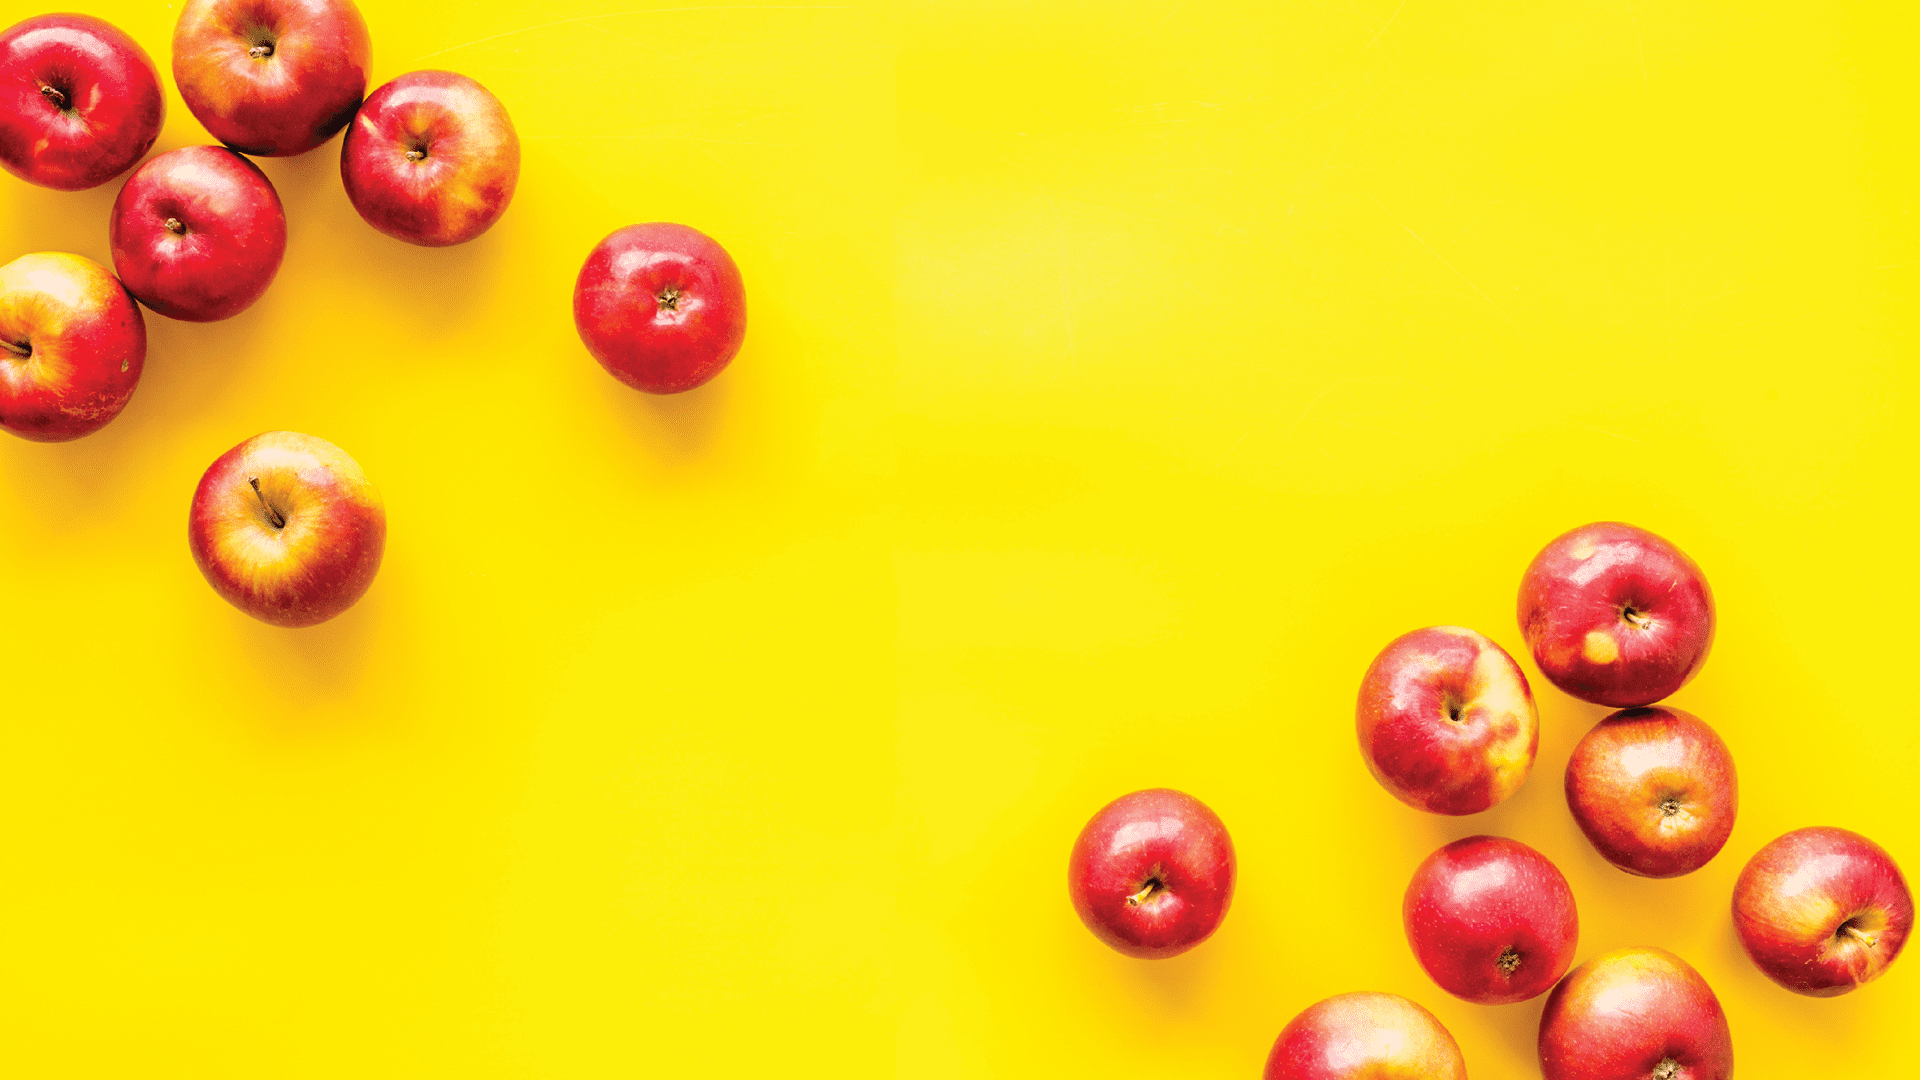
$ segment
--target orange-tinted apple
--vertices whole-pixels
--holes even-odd
[[[220,596],[254,618],[282,627],[305,627],[331,619],[353,605],[368,589],[380,564],[386,531],[383,501],[353,459],[331,443],[309,435],[276,430],[247,439],[217,459],[200,480],[190,509],[189,540],[195,562]]]
[[[115,202],[108,228],[115,267],[129,291],[148,307],[167,317],[191,321],[211,321],[227,318],[247,308],[263,294],[278,271],[286,246],[286,222],[282,205],[270,181],[253,162],[224,147],[202,145],[177,149],[150,159],[129,178]]]
[[[1713,729],[1690,713],[1668,707],[1651,707],[1618,712],[1591,729],[1574,750],[1565,773],[1565,792],[1572,815],[1596,850],[1613,865],[1636,875],[1660,878],[1684,875],[1706,864],[1719,852],[1733,829],[1737,808],[1737,779],[1731,754]]]
[[[1384,993],[1361,992],[1338,995],[1315,1004],[1296,1016],[1281,1032],[1270,1053],[1262,1080],[1376,1080],[1387,1077],[1409,1080],[1466,1080],[1467,1074],[1460,1049],[1448,1030],[1426,1009],[1406,998]]]
[[[607,236],[590,253],[577,278],[574,295],[575,324],[582,341],[607,371],[625,384],[649,393],[668,394],[694,389],[716,376],[734,358],[744,339],[746,315],[744,289],[738,268],[721,245],[694,229],[668,222],[627,226]]]
[[[34,253],[0,266],[0,427],[26,439],[49,442],[79,438],[103,427],[124,409],[140,378],[146,350],[145,322],[132,298],[107,269],[84,257],[61,253]]]
[[[132,166],[154,144],[164,120],[164,101],[156,68],[146,52],[130,36],[96,17],[74,14],[49,14],[27,19],[0,33],[0,165],[28,182],[59,190],[80,190],[101,184]]]
[[[1236,870],[1233,846],[1221,820],[1205,805],[1188,794],[1168,789],[1149,789],[1122,796],[1097,812],[1079,834],[1070,856],[1068,885],[1071,901],[1084,924],[1106,944],[1128,956],[1157,959],[1174,956],[1202,942],[1217,929],[1231,902]]]
[[[1476,836],[1451,843],[1434,852],[1418,867],[1403,897],[1403,923],[1414,956],[1437,984],[1452,994],[1477,1004],[1507,1004],[1526,1000],[1546,991],[1569,967],[1579,938],[1575,900],[1563,875],[1547,858],[1527,845],[1502,837]]]
[[[428,70],[404,74],[374,91],[363,104],[342,141],[341,172],[347,196],[364,219],[381,232],[405,242],[434,247],[463,243],[487,231],[507,208],[517,182],[521,154],[514,126],[502,104],[476,80],[452,72]]]
[[[351,0],[184,0],[172,40],[174,77],[187,107],[216,139],[243,153],[258,156],[293,156],[321,145],[352,118],[366,90],[371,38],[365,21]]]
[[[1355,714],[1361,754],[1374,776],[1393,795],[1417,809],[1452,815],[1475,814],[1499,803],[1518,789],[1531,771],[1538,745],[1537,713],[1530,689],[1520,668],[1499,645],[1475,631],[1457,626],[1436,626],[1410,632],[1394,640],[1375,658],[1363,677]]]
[[[1590,960],[1568,975],[1550,994],[1543,1012],[1537,1045],[1545,1080],[1728,1080],[1733,1071],[1733,1048],[1726,1017],[1712,990],[1694,969],[1675,956],[1657,948],[1622,949]]]
[[[1811,827],[1790,832],[1772,841],[1753,856],[1738,878],[1732,904],[1735,927],[1746,952],[1763,973],[1785,988],[1808,996],[1829,997],[1845,994],[1882,975],[1900,953],[1913,927],[1914,905],[1908,886],[1890,854],[1863,835],[1833,827]]]

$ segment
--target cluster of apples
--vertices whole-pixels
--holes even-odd
[[[1731,753],[1712,727],[1682,710],[1655,705],[1692,679],[1706,660],[1716,629],[1712,594],[1697,564],[1667,540],[1630,525],[1602,521],[1575,529],[1551,541],[1526,568],[1519,595],[1518,623],[1538,667],[1556,687],[1584,701],[1620,709],[1590,730],[1572,753],[1565,774],[1566,802],[1583,832],[1606,861],[1631,874],[1666,879],[1697,870],[1721,851],[1733,828],[1738,787]],[[1732,1041],[1725,1013],[1707,982],[1684,960],[1658,948],[1629,948],[1598,956],[1569,973],[1578,940],[1577,906],[1566,878],[1543,854],[1513,839],[1477,835],[1444,846],[1418,865],[1402,900],[1404,928],[1412,951],[1433,982],[1461,999],[1480,1004],[1515,1003],[1548,992],[1537,1045],[1546,1080],[1723,1080],[1732,1073]],[[1362,757],[1382,786],[1411,807],[1462,816],[1487,810],[1516,791],[1532,770],[1538,746],[1538,713],[1524,672],[1501,646],[1470,628],[1441,625],[1412,631],[1391,642],[1367,667],[1357,700],[1356,725]],[[1793,830],[1759,849],[1739,875],[1731,904],[1736,933],[1756,967],[1784,988],[1814,997],[1844,994],[1881,975],[1899,954],[1913,926],[1913,899],[1895,861],[1872,840],[1843,828]],[[1077,840],[1070,859],[1069,890],[1079,916],[1100,939],[1129,956],[1158,959],[1184,952],[1215,932],[1231,901],[1236,863],[1226,828],[1202,802],[1182,792],[1158,789],[1127,794],[1096,813]],[[1322,1000],[1286,1024],[1268,1056],[1265,1080],[1353,1080],[1380,1075],[1465,1080],[1464,1060],[1452,1035],[1422,1006],[1393,994],[1353,993]]]
[[[108,228],[114,271],[73,253],[33,252],[0,266],[0,428],[32,441],[63,442],[96,432],[123,411],[141,377],[148,347],[141,306],[170,318],[203,323],[235,316],[264,295],[285,258],[286,211],[270,180],[248,157],[283,157],[313,151],[344,129],[340,166],[345,193],[367,223],[396,240],[435,248],[464,243],[484,233],[505,213],[519,179],[520,141],[505,108],[484,86],[462,74],[429,70],[406,73],[366,95],[371,33],[352,0],[185,0],[172,39],[172,72],[186,106],[221,145],[188,146],[157,155],[131,173],[113,205]],[[190,550],[215,591],[242,610],[276,626],[305,627],[333,618],[359,600],[378,572],[386,531],[384,505],[358,465],[338,447],[310,435],[275,430],[241,442],[213,463],[196,489],[189,515]],[[95,187],[127,171],[153,147],[163,125],[164,100],[156,67],[137,41],[102,19],[49,13],[0,31],[0,166],[28,182],[66,192]],[[738,269],[719,243],[683,224],[651,223],[619,228],[593,248],[576,279],[573,302],[576,330],[594,358],[625,384],[654,394],[687,391],[716,376],[737,353],[745,334],[744,290]]]

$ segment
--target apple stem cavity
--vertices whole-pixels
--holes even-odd
[[[274,45],[270,42],[264,42],[252,46],[248,52],[249,57],[259,59],[272,56],[274,52]]]
[[[655,297],[662,309],[669,311],[677,311],[680,298],[684,294],[675,286],[668,286]]]
[[[1658,804],[1663,816],[1670,817],[1677,815],[1680,810],[1680,802],[1677,797],[1669,796]]]
[[[175,235],[184,235],[186,231],[185,225],[176,217],[170,217],[164,223],[164,228]]]
[[[1670,1057],[1662,1059],[1651,1073],[1652,1080],[1672,1080],[1680,1074],[1680,1067],[1678,1063]]]
[[[284,529],[287,519],[264,498],[257,477],[249,477],[249,483],[257,498],[268,514],[270,521],[276,529]]]
[[[1145,902],[1163,888],[1162,882],[1156,876],[1148,879],[1141,889],[1126,899],[1126,904],[1131,907],[1139,906]]]
[[[1652,628],[1653,622],[1651,618],[1630,606],[1624,606],[1621,610],[1622,619],[1637,629],[1646,630]]]
[[[412,148],[405,152],[404,158],[409,161],[419,161],[424,159],[427,155],[423,149],[417,148]]]
[[[40,93],[54,106],[59,109],[66,109],[68,102],[68,97],[63,91],[52,85],[43,84],[40,88]]]
[[[1514,947],[1508,946],[1497,958],[1496,965],[1503,974],[1511,975],[1521,964],[1521,955]]]
[[[1861,929],[1852,919],[1842,924],[1837,936],[1849,936],[1864,946],[1871,948],[1876,944],[1877,935]]]
[[[0,349],[4,349],[11,357],[19,359],[29,359],[32,354],[31,344],[26,342],[16,342],[0,339]]]

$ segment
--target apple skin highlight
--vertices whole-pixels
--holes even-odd
[[[1735,927],[1745,951],[1760,970],[1780,986],[1805,996],[1830,997],[1846,994],[1881,976],[1900,954],[1912,930],[1915,909],[1909,887],[1893,858],[1875,842],[1857,833],[1834,827],[1810,827],[1787,833],[1761,848],[1747,863],[1736,882],[1732,906]]]
[[[1068,874],[1069,896],[1084,925],[1106,944],[1128,956],[1151,959],[1169,958],[1191,949],[1213,934],[1224,918],[1231,901],[1236,872],[1234,850],[1224,825],[1210,809],[1190,795],[1168,789],[1149,789],[1122,796],[1097,812],[1079,834],[1070,856]]]
[[[24,255],[0,267],[0,427],[24,439],[42,442],[68,441],[96,432],[126,407],[141,377],[147,345],[146,325],[137,304],[111,272],[89,259],[67,253],[44,252]]]

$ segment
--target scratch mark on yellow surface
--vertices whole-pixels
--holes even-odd
[[[1448,269],[1457,276],[1496,311],[1511,322],[1511,317],[1482,290],[1406,224],[1369,193],[1368,197],[1413,238]]]
[[[1386,22],[1361,51],[1365,51],[1372,48],[1391,26],[1405,6],[1407,0],[1401,0],[1400,4]]]
[[[1171,10],[1153,25],[1142,29],[1120,40],[1121,43],[1130,41],[1157,30],[1164,25],[1185,6],[1187,0],[1180,0]]]
[[[772,11],[808,11],[847,10],[850,5],[715,5],[717,6],[660,8],[604,13],[567,18],[510,30],[446,47],[414,58],[415,62],[458,50],[516,35],[534,32],[560,26],[589,23],[595,20],[659,14],[717,11],[765,10]]]

